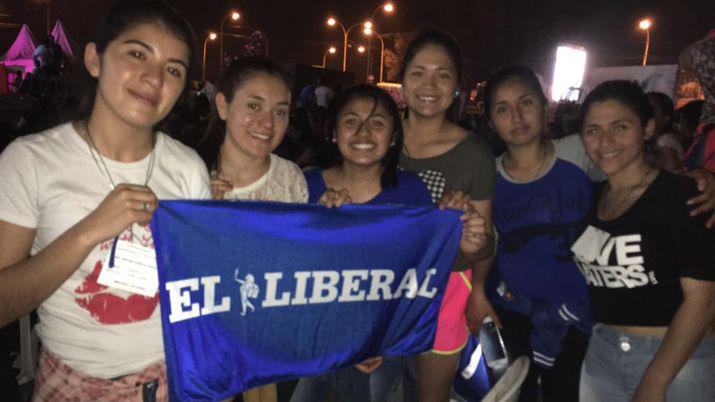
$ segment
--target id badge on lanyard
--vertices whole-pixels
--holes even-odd
[[[103,261],[101,271],[97,280],[99,284],[153,298],[158,289],[158,276],[155,249],[123,240],[118,237],[114,241],[112,248]]]

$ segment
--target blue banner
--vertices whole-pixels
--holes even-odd
[[[433,342],[439,307],[458,245],[461,231],[460,212],[429,207],[371,206],[347,206],[330,210],[321,206],[260,202],[161,201],[151,223],[159,270],[159,283],[166,361],[172,400],[208,401],[224,399],[259,385],[321,373],[356,363],[373,356],[413,355],[430,349]]]

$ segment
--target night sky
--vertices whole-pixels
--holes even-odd
[[[649,64],[675,64],[680,51],[715,27],[715,0],[618,1],[614,0],[588,1],[566,0],[396,0],[397,12],[390,16],[378,15],[375,21],[378,32],[386,34],[401,32],[416,32],[432,27],[452,33],[461,43],[464,51],[467,82],[486,78],[489,72],[502,65],[512,63],[525,64],[545,76],[550,75],[556,44],[571,43],[583,46],[589,51],[589,67],[639,64],[644,47],[644,33],[636,28],[637,21],[645,15],[653,18]],[[269,0],[222,1],[218,0],[172,0],[172,4],[186,16],[195,28],[201,45],[209,29],[217,32],[221,18],[232,8],[239,9],[242,15],[241,25],[246,27],[231,31],[245,35],[258,28],[267,34],[269,45],[269,57],[280,62],[294,62],[304,64],[320,64],[324,50],[332,44],[342,48],[342,34],[337,30],[329,30],[324,23],[327,14],[333,14],[347,26],[366,18],[380,3],[376,1]],[[76,42],[83,43],[92,31],[94,25],[111,2],[107,0],[51,0],[51,20],[61,19]],[[44,0],[0,0],[0,52],[7,48],[18,30],[7,23],[28,23],[39,40],[44,29],[46,8]],[[348,68],[355,73],[359,81],[365,77],[365,58],[349,51]],[[210,43],[207,51],[209,76],[213,76],[218,59],[218,43]],[[240,50],[243,44],[241,39],[227,37],[224,44],[227,50]],[[351,42],[365,43],[364,37],[356,28],[350,36]],[[341,54],[328,59],[328,67],[337,67]],[[388,38],[385,47],[393,47],[393,41]]]

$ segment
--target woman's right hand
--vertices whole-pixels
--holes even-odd
[[[481,329],[483,321],[488,315],[498,328],[503,328],[500,319],[491,303],[487,297],[483,289],[478,289],[474,288],[470,293],[467,304],[466,315],[468,326],[471,333],[478,334]]]
[[[318,201],[318,204],[323,205],[329,208],[335,207],[339,207],[345,204],[348,204],[352,202],[349,192],[347,189],[336,190],[332,189],[328,189],[320,198]]]
[[[84,218],[77,226],[82,229],[82,233],[86,233],[89,244],[94,245],[117,236],[134,223],[146,224],[150,221],[154,211],[158,205],[158,199],[151,189],[145,186],[122,183],[116,186],[104,199],[97,208]]]
[[[233,190],[233,186],[232,183],[220,177],[217,173],[213,173],[210,178],[210,182],[211,196],[212,199],[222,200],[224,198],[224,194]]]

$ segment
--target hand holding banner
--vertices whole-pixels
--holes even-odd
[[[151,222],[158,263],[165,353],[172,397],[178,400],[219,400],[257,386],[282,380],[321,373],[359,362],[370,357],[388,355],[412,355],[431,349],[437,322],[437,315],[461,233],[460,212],[429,207],[356,206],[328,209],[321,206],[258,202],[162,201]]]

